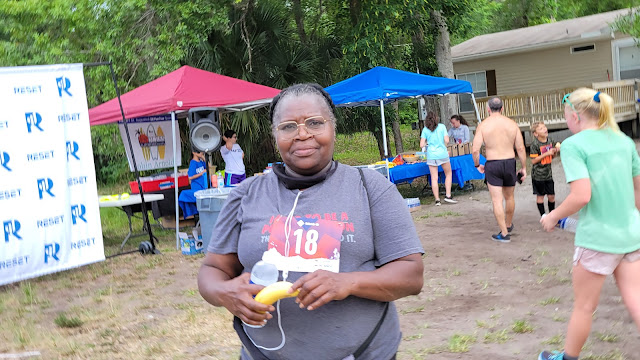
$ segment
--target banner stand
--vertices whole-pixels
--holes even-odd
[[[128,127],[121,100],[120,93],[113,67],[112,61],[107,62],[85,63],[82,65],[86,67],[99,66],[109,66],[116,93],[125,130],[127,137],[136,179],[142,203],[141,204],[144,225],[143,227],[147,232],[149,236],[149,241],[145,241],[141,243],[138,250],[123,252],[105,257],[106,259],[118,256],[128,254],[139,252],[142,254],[160,254],[160,251],[156,247],[156,243],[158,240],[152,232],[151,225],[148,216],[146,203],[144,199],[144,193],[142,190],[139,173],[132,144],[130,139]]]

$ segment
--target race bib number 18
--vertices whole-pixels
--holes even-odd
[[[340,246],[344,226],[342,222],[304,217],[296,217],[292,219],[291,227],[288,238],[285,235],[285,216],[278,216],[272,225],[267,252],[263,255],[263,260],[277,265],[278,269],[300,272],[312,272],[320,269],[339,273]]]

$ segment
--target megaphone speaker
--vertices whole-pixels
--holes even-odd
[[[221,144],[222,139],[218,117],[218,112],[216,108],[194,108],[189,110],[189,124],[191,128],[190,135],[191,145],[197,150],[203,152],[212,152],[218,150]]]

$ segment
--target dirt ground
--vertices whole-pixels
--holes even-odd
[[[442,206],[424,205],[412,215],[425,250],[424,288],[421,294],[398,300],[403,338],[398,359],[536,359],[541,349],[560,349],[572,305],[571,264],[573,250],[572,235],[563,231],[543,232],[538,223],[539,218],[529,178],[516,188],[515,230],[510,244],[494,243],[489,236],[498,229],[493,216],[488,192],[484,189],[458,194],[459,204]],[[161,245],[164,254],[157,256],[126,255],[89,266],[0,288],[0,354],[39,351],[43,359],[237,359],[239,343],[231,326],[231,317],[226,310],[209,306],[199,296],[195,279],[202,256],[184,256],[175,249],[168,235]],[[608,279],[604,288],[599,308],[594,315],[592,332],[581,359],[640,359],[640,336],[623,304],[613,279]],[[568,190],[559,161],[553,160],[558,204],[566,197]],[[55,324],[62,314],[82,321],[79,327],[61,327]]]

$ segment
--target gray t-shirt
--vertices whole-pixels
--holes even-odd
[[[338,222],[342,228],[338,258],[340,272],[371,271],[389,262],[408,255],[423,252],[413,221],[406,204],[394,185],[377,172],[367,169],[363,170],[367,183],[369,200],[357,169],[339,163],[337,169],[322,182],[303,191],[298,200],[294,213],[296,223],[303,217]],[[333,301],[313,311],[299,308],[292,298],[281,300],[280,310],[282,325],[286,338],[285,346],[276,351],[261,350],[269,359],[294,359],[303,357],[309,359],[342,359],[356,351],[370,334],[382,315],[384,303],[357,297],[350,296],[341,301]],[[285,237],[279,221],[290,213],[299,190],[287,190],[273,172],[266,175],[249,178],[232,191],[219,216],[207,251],[220,254],[236,253],[247,273],[271,244]],[[378,333],[360,359],[390,359],[397,351],[401,338],[396,307],[391,303],[388,313]],[[245,331],[256,344],[268,348],[277,347],[283,339],[278,325],[278,315],[276,311],[265,327],[258,329],[245,327]],[[294,281],[306,273],[289,271],[288,281]]]
[[[458,144],[470,142],[470,137],[469,130],[468,126],[461,124],[460,127],[456,128],[452,127],[448,130],[448,134],[450,138],[450,142],[452,142]]]

